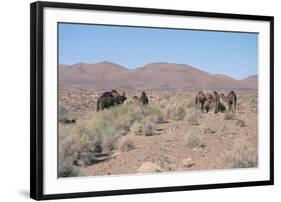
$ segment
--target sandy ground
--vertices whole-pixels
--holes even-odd
[[[172,171],[195,170],[223,169],[239,167],[253,167],[257,166],[258,158],[258,118],[257,113],[249,105],[246,98],[256,96],[253,94],[244,94],[239,96],[240,106],[244,104],[243,108],[238,109],[233,120],[225,120],[225,113],[218,113],[216,114],[212,111],[208,113],[201,114],[198,124],[194,125],[187,119],[178,121],[170,120],[164,123],[159,123],[153,135],[151,136],[139,136],[130,131],[119,139],[115,150],[113,150],[110,156],[103,161],[95,164],[80,167],[80,173],[85,176],[102,175],[130,174],[140,172],[167,172]],[[61,93],[60,102],[66,106],[72,111],[72,115],[77,117],[82,116],[87,111],[95,111],[95,101],[98,95],[85,91],[81,97],[81,91],[77,94],[68,91]],[[195,147],[190,147],[189,143],[192,133],[199,134]],[[133,144],[133,148],[125,150],[119,148],[126,140]],[[238,118],[246,123],[245,127],[236,126]]]

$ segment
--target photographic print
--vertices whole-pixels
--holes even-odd
[[[59,59],[59,125],[59,164],[58,177],[114,175],[143,173],[187,171],[220,169],[255,168],[258,164],[258,33],[223,32],[219,31],[134,27],[103,25],[58,23]]]
[[[160,9],[50,2],[36,2],[31,4],[31,49],[31,76],[30,118],[31,122],[30,149],[30,188],[31,198],[38,200],[177,191],[267,185],[272,185],[274,177],[274,154],[273,119],[274,95],[273,91],[274,59],[274,17],[266,16]]]

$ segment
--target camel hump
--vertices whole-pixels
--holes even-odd
[[[111,93],[114,97],[119,96],[121,95],[114,89],[111,91]]]
[[[237,97],[236,93],[234,91],[230,91],[232,92],[229,92],[228,97],[230,96]]]
[[[110,92],[105,92],[100,96],[103,97],[113,97],[112,93]]]

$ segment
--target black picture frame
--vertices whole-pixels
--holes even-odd
[[[268,16],[232,14],[226,13],[203,12],[176,10],[144,8],[114,6],[94,5],[69,3],[47,2],[36,2],[31,4],[30,9],[30,48],[31,46],[30,59],[31,66],[30,75],[30,91],[31,95],[30,100],[30,182],[30,197],[37,200],[71,198],[101,196],[131,194],[162,192],[181,191],[207,189],[253,186],[268,185],[274,185],[274,17]],[[167,187],[160,187],[137,189],[122,190],[102,191],[59,194],[44,195],[43,190],[43,127],[44,129],[43,120],[43,62],[43,26],[44,20],[43,9],[47,7],[54,8],[89,10],[114,11],[122,12],[139,13],[158,14],[182,16],[191,16],[217,18],[247,20],[262,21],[266,21],[270,23],[270,96],[270,151],[270,179],[265,181],[256,181],[232,183],[210,184]]]

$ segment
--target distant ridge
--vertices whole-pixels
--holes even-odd
[[[186,64],[164,63],[166,62],[150,63],[135,69],[129,69],[114,63],[106,61],[97,63],[93,64],[80,63],[72,65],[59,65],[59,84],[61,88],[73,88],[98,90],[111,89],[116,88],[116,89],[139,90],[154,90],[177,91],[209,90],[219,90],[223,89],[227,90],[256,91],[258,86],[258,75],[253,75],[241,80],[236,80],[228,76],[219,74],[211,74]]]

